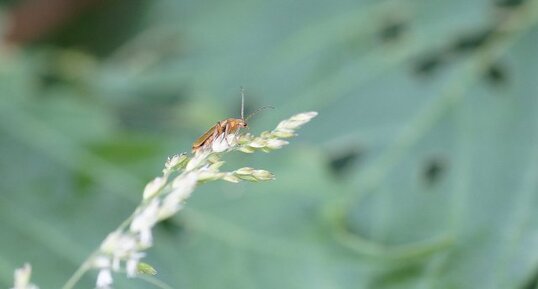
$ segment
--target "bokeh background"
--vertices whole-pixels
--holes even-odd
[[[268,104],[277,108],[257,114],[250,122],[252,133],[272,128],[282,119],[299,112],[314,110],[320,113],[287,148],[268,154],[229,154],[227,168],[250,166],[271,170],[278,179],[268,183],[215,183],[199,187],[181,214],[157,228],[156,244],[146,260],[158,270],[158,278],[174,288],[500,288],[530,289],[538,287],[538,5],[536,0],[383,0],[295,1],[225,0],[186,1],[160,0],[29,0],[1,1],[0,108],[0,287],[10,288],[13,270],[28,261],[34,266],[33,280],[43,288],[59,288],[94,248],[136,207],[145,183],[158,175],[168,155],[188,151],[193,140],[218,120],[239,115],[241,85],[247,89],[246,112]],[[150,284],[117,276],[116,288],[155,288]],[[83,279],[78,288],[94,288],[94,271]]]

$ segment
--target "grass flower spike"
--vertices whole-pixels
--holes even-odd
[[[159,222],[171,217],[183,208],[185,202],[191,195],[197,185],[211,181],[222,180],[234,183],[243,181],[256,182],[274,180],[274,175],[270,172],[265,170],[246,167],[230,171],[220,171],[224,163],[220,158],[223,153],[237,150],[242,152],[251,153],[257,151],[269,152],[281,148],[289,142],[283,139],[295,136],[296,130],[316,116],[316,112],[299,113],[286,120],[280,122],[274,130],[264,132],[259,136],[254,136],[250,134],[241,135],[236,133],[217,135],[210,145],[200,147],[192,156],[184,153],[169,157],[165,164],[161,176],[155,178],[145,186],[140,203],[132,215],[115,230],[107,236],[100,246],[81,266],[62,288],[73,289],[82,276],[93,267],[97,272],[96,288],[101,289],[113,288],[113,273],[125,273],[129,277],[135,277],[140,274],[153,275],[157,272],[149,265],[140,261],[146,256],[146,250],[154,245],[153,236],[153,229]],[[37,289],[34,285],[29,284],[30,267],[28,265],[16,272],[16,286],[12,289]]]

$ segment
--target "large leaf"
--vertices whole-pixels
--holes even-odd
[[[230,154],[227,167],[251,166],[272,170],[278,179],[268,184],[211,184],[198,188],[182,213],[158,228],[156,246],[150,250],[148,261],[159,271],[158,278],[176,288],[535,288],[538,265],[538,216],[534,208],[538,203],[538,100],[535,79],[538,71],[536,19],[538,15],[537,1],[291,1],[265,1],[155,1],[145,9],[134,37],[106,57],[98,48],[99,59],[74,47],[54,48],[35,45],[29,50],[1,54],[0,83],[4,95],[0,100],[1,201],[0,206],[0,286],[10,287],[13,269],[28,261],[33,264],[35,281],[42,288],[58,288],[94,248],[137,205],[144,183],[159,173],[166,156],[188,150],[193,139],[219,119],[239,115],[239,86],[247,87],[247,111],[269,104],[278,108],[255,116],[250,123],[254,131],[272,128],[278,120],[300,111],[317,110],[321,114],[284,150],[265,155]],[[149,288],[143,281],[119,278],[116,288]],[[93,288],[94,271],[82,280],[80,288]],[[86,26],[71,29],[93,35],[100,29]],[[93,47],[110,47],[114,42],[107,38]],[[100,13],[86,15],[98,23]],[[117,24],[132,25],[131,19]]]

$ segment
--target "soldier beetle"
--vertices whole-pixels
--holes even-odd
[[[218,139],[222,137],[224,141],[228,141],[227,138],[228,135],[237,133],[239,129],[248,127],[247,120],[254,115],[260,111],[269,108],[275,108],[271,106],[267,106],[261,107],[249,115],[245,119],[244,114],[244,90],[245,89],[241,88],[241,118],[228,118],[218,122],[206,132],[201,136],[193,143],[192,148],[193,153],[195,153],[202,149],[212,146],[213,142]]]

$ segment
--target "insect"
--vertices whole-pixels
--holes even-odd
[[[214,141],[222,137],[227,142],[227,135],[234,134],[239,131],[239,129],[248,127],[247,120],[255,114],[260,111],[269,108],[275,108],[271,106],[266,106],[259,108],[245,118],[244,115],[244,89],[241,89],[241,118],[228,118],[218,122],[205,133],[201,136],[193,143],[192,148],[193,153],[212,145]]]

